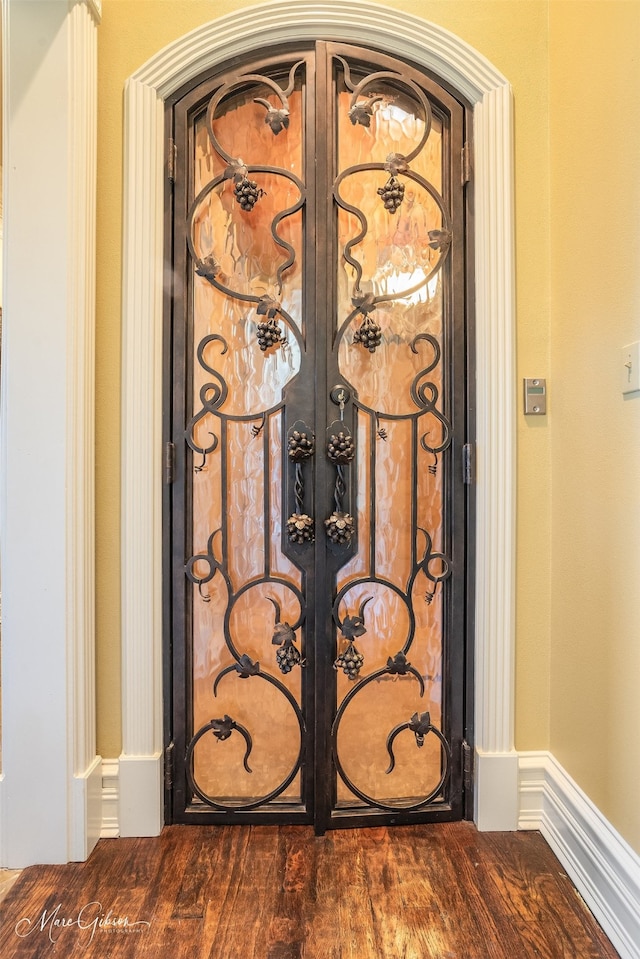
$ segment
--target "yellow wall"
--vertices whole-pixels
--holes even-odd
[[[562,0],[398,0],[387,4],[447,27],[485,55],[512,82],[516,116],[516,215],[518,376],[548,376],[551,414],[545,419],[518,418],[518,516],[516,746],[520,749],[551,749],[612,822],[640,849],[640,828],[628,783],[640,784],[624,739],[639,729],[638,685],[640,644],[633,640],[640,618],[638,509],[632,509],[639,485],[638,399],[623,402],[618,391],[618,348],[640,335],[635,309],[638,290],[640,103],[640,4],[633,2]],[[237,0],[104,0],[99,39],[99,108],[97,400],[98,747],[103,756],[117,756],[120,750],[119,438],[122,157],[122,96],[125,79],[163,46],[199,24],[247,5]]]
[[[636,2],[573,2],[550,4],[551,223],[553,543],[553,569],[551,653],[551,751],[628,841],[640,850],[640,773],[638,737],[640,722],[640,394],[624,400],[620,391],[620,348],[640,337],[640,4]]]
[[[104,756],[117,756],[120,751],[120,666],[119,503],[121,248],[123,90],[126,78],[162,47],[202,23],[249,5],[235,0],[104,0],[99,39],[98,263],[97,286],[97,589],[98,751]],[[514,88],[516,102],[518,306],[518,341],[521,375],[546,375],[548,371],[548,169],[547,0],[504,0],[497,2],[462,0],[426,3],[421,0],[407,0],[388,4],[446,27],[478,49],[508,77]],[[546,422],[532,426],[521,417],[519,444],[519,495],[518,680],[518,747],[547,748],[549,740],[548,701],[549,576],[546,562],[549,540],[549,440]]]

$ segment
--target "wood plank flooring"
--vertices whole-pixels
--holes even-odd
[[[615,959],[616,954],[539,833],[478,833],[469,822],[439,825],[336,831],[318,839],[308,827],[168,827],[158,839],[102,839],[86,863],[61,866],[36,866],[25,869],[0,905],[0,955],[5,959],[45,959],[50,956],[90,959],[146,957],[157,959],[553,959]]]

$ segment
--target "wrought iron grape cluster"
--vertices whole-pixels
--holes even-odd
[[[290,542],[301,544],[314,541],[315,537],[314,520],[306,514],[302,513],[293,513],[287,521],[287,534]]]
[[[364,662],[364,658],[363,654],[359,652],[353,642],[349,642],[345,650],[339,654],[334,663],[335,670],[341,669],[350,680],[355,680]]]
[[[377,192],[381,197],[385,207],[391,214],[395,214],[404,199],[405,186],[396,176],[392,175],[382,187],[378,188]]]
[[[279,344],[282,339],[282,330],[274,318],[268,319],[257,324],[257,338],[260,350],[264,352],[270,348]]]
[[[363,322],[354,335],[354,343],[361,343],[369,352],[373,353],[380,344],[382,337],[381,327],[370,317],[366,316]]]
[[[294,430],[291,435],[288,442],[288,457],[295,462],[299,462],[312,455],[315,448],[313,436],[309,437],[307,433]]]
[[[250,212],[253,208],[259,197],[265,195],[265,191],[259,188],[256,181],[249,180],[247,176],[237,177],[234,179],[234,188],[235,198],[245,212]]]
[[[332,462],[337,465],[343,465],[352,461],[355,455],[355,448],[353,438],[350,434],[341,431],[336,434],[331,434],[327,448],[327,455]]]
[[[302,658],[300,651],[294,644],[292,640],[288,639],[276,650],[276,661],[279,668],[283,674],[289,673],[297,665],[301,664]]]
[[[353,517],[347,513],[334,511],[329,518],[325,520],[326,536],[333,542],[339,545],[348,544],[351,540],[354,530],[354,524]]]
[[[295,644],[295,632],[288,622],[280,622],[280,608],[277,602],[271,599],[271,601],[276,609],[276,623],[272,639],[272,643],[279,647],[276,652],[276,661],[278,666],[282,673],[288,673],[297,665],[305,665],[299,650]]]

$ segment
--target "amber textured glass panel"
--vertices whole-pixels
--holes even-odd
[[[340,572],[340,584],[343,585],[352,579],[357,579],[368,574],[370,567],[370,528],[371,488],[370,465],[371,433],[371,421],[369,415],[361,411],[358,415],[357,447],[355,467],[357,471],[357,487],[356,501],[354,505],[358,531],[357,544],[357,550],[351,560],[343,566]]]
[[[401,650],[426,684],[423,698],[417,677],[386,675],[354,692],[354,682],[337,673],[338,705],[350,697],[340,721],[336,744],[342,769],[357,789],[378,802],[402,806],[418,802],[438,785],[443,768],[440,741],[430,733],[420,749],[411,730],[404,729],[394,740],[394,769],[387,774],[391,762],[386,742],[393,729],[409,722],[414,713],[429,712],[432,724],[441,729],[443,640],[442,591],[424,572],[428,540],[432,554],[443,550],[443,457],[425,450],[446,444],[443,362],[443,269],[437,270],[447,253],[431,242],[448,225],[439,199],[443,189],[444,134],[442,121],[435,116],[428,141],[409,166],[417,178],[399,175],[406,188],[403,203],[394,215],[385,209],[378,192],[390,175],[384,170],[351,171],[339,182],[340,199],[361,212],[361,217],[338,207],[337,228],[340,251],[366,226],[365,237],[346,251],[361,267],[360,293],[382,299],[369,314],[381,330],[381,344],[371,353],[353,338],[365,315],[359,313],[346,325],[357,291],[357,270],[343,257],[338,264],[338,298],[335,325],[340,372],[356,391],[358,406],[358,436],[357,553],[339,573],[336,588],[345,591],[339,617],[356,614],[365,598],[371,597],[364,611],[366,633],[355,641],[365,658],[361,679],[384,667]],[[369,127],[349,121],[350,92],[339,96],[338,143],[339,175],[359,164],[384,163],[390,154],[408,155],[418,145],[425,129],[425,114],[418,100],[383,81],[366,91],[383,97],[374,106]],[[338,799],[343,806],[362,803],[339,778]],[[442,563],[434,559],[425,566],[432,575],[442,572]],[[433,338],[416,340],[421,333]]]
[[[279,104],[270,89],[259,84],[224,101],[212,125],[222,148],[248,165],[277,167],[281,172],[250,172],[262,191],[253,210],[244,212],[234,198],[234,180],[221,178],[228,163],[213,150],[203,112],[193,125],[194,198],[202,194],[192,220],[192,242],[199,261],[212,257],[218,265],[215,284],[195,274],[192,284],[192,417],[202,413],[190,432],[193,445],[209,453],[193,452],[192,497],[192,555],[206,554],[209,542],[219,568],[208,582],[192,588],[193,732],[225,713],[248,731],[254,743],[248,761],[251,773],[244,768],[245,740],[237,730],[222,741],[209,732],[198,741],[194,753],[194,775],[200,789],[220,802],[252,802],[276,790],[294,767],[300,748],[300,727],[294,709],[281,690],[258,675],[242,679],[235,670],[224,674],[213,697],[215,677],[245,654],[301,704],[301,668],[283,676],[277,666],[272,638],[277,620],[294,624],[301,620],[301,572],[282,554],[282,431],[280,410],[286,386],[299,371],[304,327],[302,316],[302,210],[274,223],[277,216],[300,201],[300,189],[284,170],[302,178],[302,127],[300,83],[289,99],[290,123],[276,136],[265,122],[265,109],[252,101],[259,96]],[[273,297],[283,306],[279,321],[285,335],[282,347],[261,352],[255,331],[265,316],[257,311],[259,297]],[[300,801],[299,774],[281,798]],[[208,559],[193,565],[194,578],[206,578],[211,570]],[[287,270],[281,269],[289,254],[278,238],[295,249],[295,261]],[[298,648],[305,643],[301,626],[295,631]]]

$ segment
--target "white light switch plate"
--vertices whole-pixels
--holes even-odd
[[[640,340],[624,347],[621,352],[621,386],[623,394],[640,391]]]

